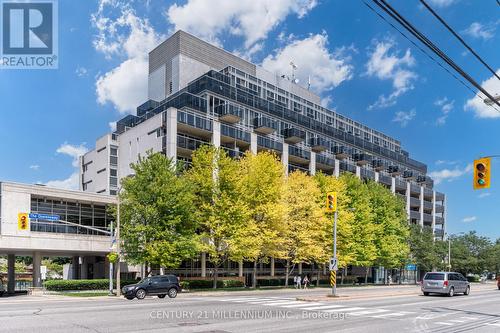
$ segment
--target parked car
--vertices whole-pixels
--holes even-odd
[[[462,293],[465,295],[469,295],[470,291],[470,284],[467,280],[462,274],[455,272],[428,272],[424,277],[422,284],[421,289],[424,295],[427,296],[431,293],[445,294],[449,296],[453,296],[457,293]]]
[[[144,299],[148,295],[155,295],[161,298],[165,298],[166,294],[171,298],[175,298],[181,290],[178,277],[174,275],[170,274],[168,275],[160,275],[156,276],[148,277],[135,284],[125,286],[122,288],[122,292],[125,298],[131,300],[136,297],[139,299]]]

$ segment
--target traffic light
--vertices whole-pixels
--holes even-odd
[[[329,212],[335,212],[337,209],[337,193],[335,192],[328,192],[326,196],[326,211]]]
[[[490,188],[491,172],[490,168],[491,162],[491,158],[482,158],[474,161],[474,169],[473,167],[474,175],[474,180],[473,187],[475,190],[480,189]]]
[[[21,230],[27,230],[29,229],[29,225],[28,214],[26,213],[18,213],[18,229]]]

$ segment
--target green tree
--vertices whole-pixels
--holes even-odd
[[[367,184],[370,197],[370,204],[373,214],[373,221],[377,228],[375,228],[375,237],[374,241],[377,249],[377,253],[376,264],[380,265],[386,268],[402,268],[406,262],[409,254],[408,238],[410,233],[407,220],[407,215],[403,201],[399,198],[391,193],[392,192],[380,184],[373,182],[368,182]]]
[[[198,222],[200,233],[200,249],[208,254],[210,262],[214,265],[213,287],[216,288],[219,268],[229,259],[238,261],[243,259],[245,250],[246,242],[239,237],[246,225],[248,210],[239,192],[241,188],[238,162],[228,156],[224,150],[209,146],[203,146],[192,154],[192,167],[186,174],[187,180],[194,186],[196,199],[196,218]]]
[[[447,247],[442,241],[436,240],[431,228],[427,227],[422,227],[419,225],[410,225],[410,235],[408,243],[409,243],[411,257],[411,261],[418,266],[419,271],[431,271],[435,269],[445,269],[445,260],[447,253]]]
[[[259,260],[265,261],[270,257],[283,258],[287,255],[284,249],[284,234],[285,230],[283,222],[284,212],[281,197],[285,180],[284,171],[282,164],[274,154],[267,152],[261,152],[255,155],[248,152],[240,162],[241,170],[241,195],[246,205],[249,209],[249,217],[247,221],[247,227],[242,232],[239,238],[247,240],[246,258],[253,261],[254,265],[253,270],[252,287],[256,287],[257,264]]]
[[[347,192],[351,199],[351,204],[354,211],[354,218],[351,223],[353,231],[353,259],[352,264],[357,266],[366,267],[365,276],[365,283],[367,283],[369,269],[377,258],[378,254],[375,241],[377,233],[379,232],[380,225],[374,224],[374,215],[370,201],[370,194],[368,186],[356,176],[349,173],[344,173],[341,177],[346,184],[347,188]]]
[[[313,178],[302,172],[297,171],[290,174],[287,179],[285,185],[282,198],[285,209],[285,216],[284,220],[285,230],[284,238],[286,253],[284,258],[286,261],[286,273],[285,284],[287,287],[289,275],[293,269],[294,265],[302,262],[309,263],[323,263],[327,261],[329,257],[324,245],[331,236],[325,232],[325,227],[328,223],[324,213],[324,202],[320,201],[321,197],[321,191],[317,185]],[[290,263],[294,264],[290,269]]]
[[[475,274],[480,274],[488,270],[489,267],[488,262],[493,246],[490,239],[486,237],[477,235],[476,231],[470,231],[469,233],[462,235],[450,235],[451,245],[451,262],[452,270],[460,272],[465,275],[470,273]]]
[[[121,233],[122,246],[127,259],[134,263],[142,263],[146,262],[168,268],[177,268],[185,260],[193,258],[198,252],[198,238],[195,233],[197,226],[194,216],[192,186],[183,177],[179,177],[180,169],[171,160],[159,153],[152,154],[148,153],[147,157],[139,159],[138,163],[130,165],[136,175],[122,180],[123,190],[120,195]]]

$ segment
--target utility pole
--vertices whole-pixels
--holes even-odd
[[[451,240],[449,236],[448,237],[448,271],[451,271]]]
[[[326,196],[326,212],[334,212],[333,235],[333,255],[330,261],[329,267],[330,273],[330,284],[332,288],[332,296],[337,296],[336,283],[336,273],[338,264],[337,255],[337,217],[338,219],[337,210],[337,192],[328,192]]]
[[[333,270],[334,281],[332,289],[332,294],[333,296],[337,296],[336,280],[337,262],[337,224],[338,214],[337,210],[335,210],[334,215],[333,237],[333,255],[335,266]]]
[[[117,290],[116,295],[119,296],[121,295],[120,279],[121,269],[120,264],[121,258],[121,254],[120,233],[120,191],[118,191],[117,196],[117,216],[116,237],[116,244],[117,252],[118,256],[116,273],[117,275],[116,280],[116,284]]]
[[[113,262],[111,261],[109,261],[109,295],[112,296],[113,294]],[[113,222],[111,219],[110,228],[110,245],[112,251],[114,244],[113,226]]]

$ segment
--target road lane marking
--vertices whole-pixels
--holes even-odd
[[[410,314],[414,313],[413,312],[403,311],[399,311],[401,312],[396,312],[384,314],[372,316],[370,317],[377,318],[394,317],[398,317]]]
[[[497,322],[493,323],[489,323],[485,325],[492,326],[500,327],[500,322]]]
[[[323,312],[331,313],[336,312],[349,312],[361,310],[365,310],[368,308],[358,307],[350,307],[352,308],[346,307],[348,308],[339,308],[335,309],[325,310]]]
[[[358,316],[359,316],[371,314],[375,314],[384,312],[388,312],[390,310],[382,309],[371,309],[367,310],[358,312],[356,312],[349,315]]]
[[[464,317],[460,317],[460,319],[472,320],[476,320],[480,318],[477,317],[467,316],[462,316]]]
[[[317,306],[313,307],[305,308],[305,310],[324,310],[334,308],[344,307],[345,306],[337,305],[325,305],[321,306]]]
[[[441,325],[452,326],[453,324],[454,323],[444,322],[436,322],[435,324]]]
[[[449,322],[458,323],[463,323],[467,321],[463,320],[458,320],[454,319],[452,320],[448,320]]]
[[[321,303],[315,302],[317,303],[311,302],[302,302],[300,304],[286,305],[282,307],[287,308],[303,307],[300,309],[307,309],[311,307],[312,305],[313,307],[316,306],[323,304]]]

